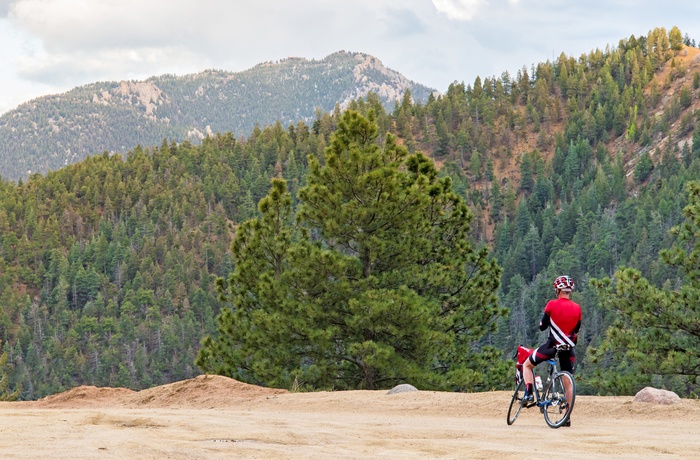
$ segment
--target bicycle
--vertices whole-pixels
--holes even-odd
[[[519,379],[509,406],[507,417],[507,424],[512,425],[516,420],[522,409],[537,406],[544,415],[546,423],[552,428],[558,428],[565,424],[569,419],[574,406],[576,391],[575,381],[571,373],[557,370],[557,358],[560,351],[568,349],[568,345],[561,345],[556,347],[557,351],[554,357],[545,361],[549,364],[547,381],[541,390],[537,388],[537,384],[533,385],[534,395],[534,401],[527,403],[522,400],[525,388],[525,382],[523,378]],[[566,387],[567,381],[571,386],[571,400],[567,402]]]

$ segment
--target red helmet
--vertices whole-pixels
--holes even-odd
[[[567,275],[563,275],[556,278],[553,284],[555,290],[562,290],[566,292],[570,292],[573,291],[575,284],[573,278]]]

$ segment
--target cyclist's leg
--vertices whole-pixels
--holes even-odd
[[[526,394],[533,394],[532,388],[534,381],[534,369],[538,364],[547,360],[555,355],[556,351],[548,341],[548,342],[539,347],[527,358],[523,364],[523,377],[526,384]]]
[[[528,400],[532,400],[531,396],[533,395],[534,371],[535,364],[532,363],[530,357],[524,361],[523,366],[523,380],[525,384],[525,390],[523,399],[527,401]]]
[[[559,359],[560,369],[563,371],[567,371],[574,375],[575,364],[576,362],[575,354],[573,348],[568,350],[564,350],[559,353]],[[567,402],[572,401],[573,397],[573,390],[571,382],[567,379],[563,379],[565,390]],[[570,426],[570,419],[563,425],[566,426]]]

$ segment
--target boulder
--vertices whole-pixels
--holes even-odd
[[[415,387],[409,384],[401,384],[396,386],[387,392],[389,395],[393,394],[418,391]]]
[[[634,402],[642,402],[666,405],[677,404],[681,402],[680,398],[676,393],[662,389],[658,389],[651,387],[645,387],[636,394],[634,398]]]

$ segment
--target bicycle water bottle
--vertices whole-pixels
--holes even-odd
[[[541,391],[543,387],[541,378],[538,374],[536,377],[535,375],[535,384],[538,391]]]

